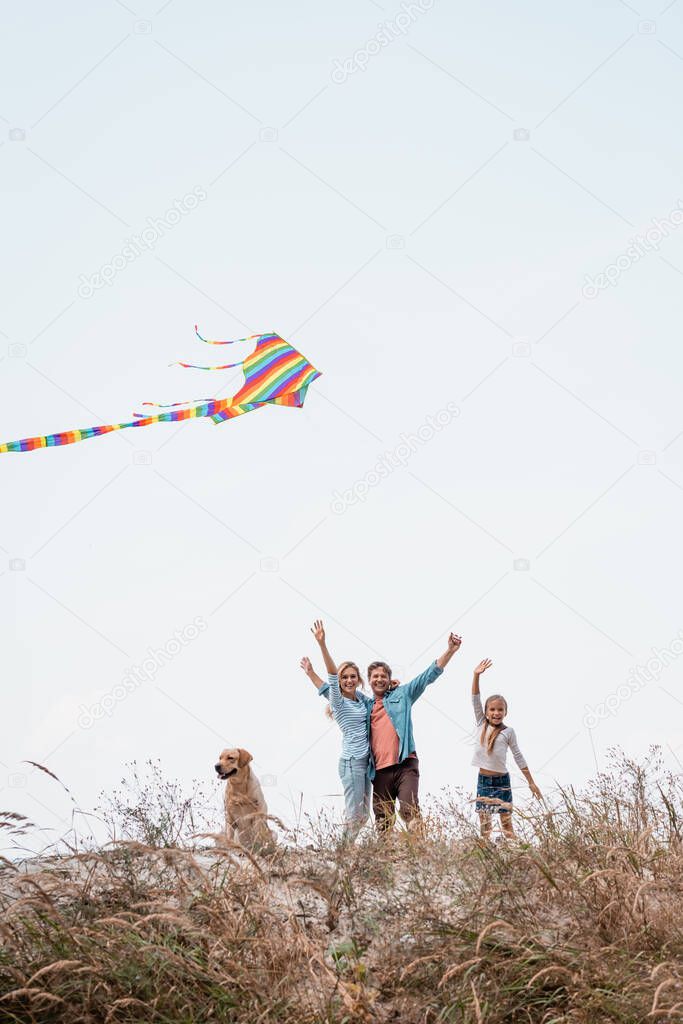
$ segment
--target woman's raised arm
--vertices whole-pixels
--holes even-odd
[[[326,643],[325,629],[322,620],[315,620],[311,631],[320,647],[328,674],[333,675],[337,675],[337,666],[335,662],[332,658],[328,650]]]
[[[316,688],[318,690],[324,685],[324,681],[319,677],[313,668],[310,658],[305,656],[301,659],[300,666]]]

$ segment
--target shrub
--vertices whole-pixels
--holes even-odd
[[[129,775],[121,780],[120,788],[100,794],[100,804],[96,809],[108,827],[112,839],[134,840],[153,847],[170,847],[189,840],[193,834],[215,829],[216,812],[204,782],[193,780],[189,791],[185,791],[182,783],[167,776],[158,760],[148,759],[141,770],[135,761],[125,764]]]
[[[644,765],[616,756],[611,771],[599,775],[584,792],[562,791],[554,806],[529,816],[518,814],[518,842],[482,844],[460,796],[445,794],[429,808],[420,833],[398,831],[384,838],[369,833],[350,846],[324,823],[312,822],[305,846],[283,848],[269,860],[246,857],[225,849],[204,853],[127,841],[108,850],[83,853],[23,877],[17,866],[0,871],[0,1020],[36,1024],[200,1024],[349,1024],[395,1020],[405,1024],[593,1024],[683,1020],[683,853],[680,834],[683,794],[680,778],[665,775],[655,753]]]

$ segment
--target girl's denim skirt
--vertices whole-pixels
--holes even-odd
[[[479,773],[477,787],[477,798],[482,797],[501,800],[508,804],[512,804],[512,795],[511,782],[509,773],[495,776],[491,776]],[[476,810],[491,813],[507,813],[511,811],[511,807],[500,807],[499,805],[482,802],[478,799],[476,805]]]

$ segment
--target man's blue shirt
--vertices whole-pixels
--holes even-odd
[[[427,686],[433,683],[444,672],[434,661],[427,669],[408,683],[388,691],[383,698],[384,707],[397,733],[399,741],[399,763],[415,751],[415,744],[412,723],[412,705],[424,692]],[[357,696],[365,705],[368,736],[370,735],[370,720],[375,698],[369,698],[360,690],[356,690]],[[369,775],[371,779],[375,776],[374,760],[370,754]],[[329,684],[325,683],[319,690],[319,695],[328,697]]]

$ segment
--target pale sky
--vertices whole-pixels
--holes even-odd
[[[365,664],[380,656],[406,681],[442,652],[449,629],[463,633],[463,648],[413,711],[424,797],[456,784],[472,792],[470,686],[472,667],[485,655],[495,661],[481,689],[503,693],[522,749],[542,789],[586,781],[617,744],[636,757],[659,743],[672,770],[681,771],[683,434],[680,327],[683,308],[683,138],[678,128],[683,97],[683,3],[605,0],[566,5],[355,0],[345,5],[259,0],[247,6],[183,0],[50,4],[3,4],[0,123],[3,212],[0,329],[1,441],[127,419],[143,400],[169,402],[237,391],[242,373],[208,374],[168,366],[173,361],[234,361],[194,340],[193,325],[213,339],[277,330],[322,370],[302,410],[267,409],[217,427],[205,420],[129,431],[59,449],[0,456],[0,590],[5,665],[0,807],[22,812],[57,836],[70,825],[71,802],[52,780],[23,763],[37,760],[60,776],[86,811],[119,782],[127,761],[158,757],[174,779],[212,778],[214,758],[224,745],[249,748],[272,811],[291,822],[300,813],[342,807],[337,769],[340,738],[298,665],[302,654],[316,656],[309,623],[323,616],[333,654]],[[126,674],[200,618],[204,628],[122,699],[108,698]],[[145,231],[150,248],[125,263],[121,252]],[[106,698],[110,714],[85,726],[85,713]],[[669,653],[631,685],[656,648]],[[610,707],[589,730],[586,715]],[[391,471],[374,473],[384,452]]]

